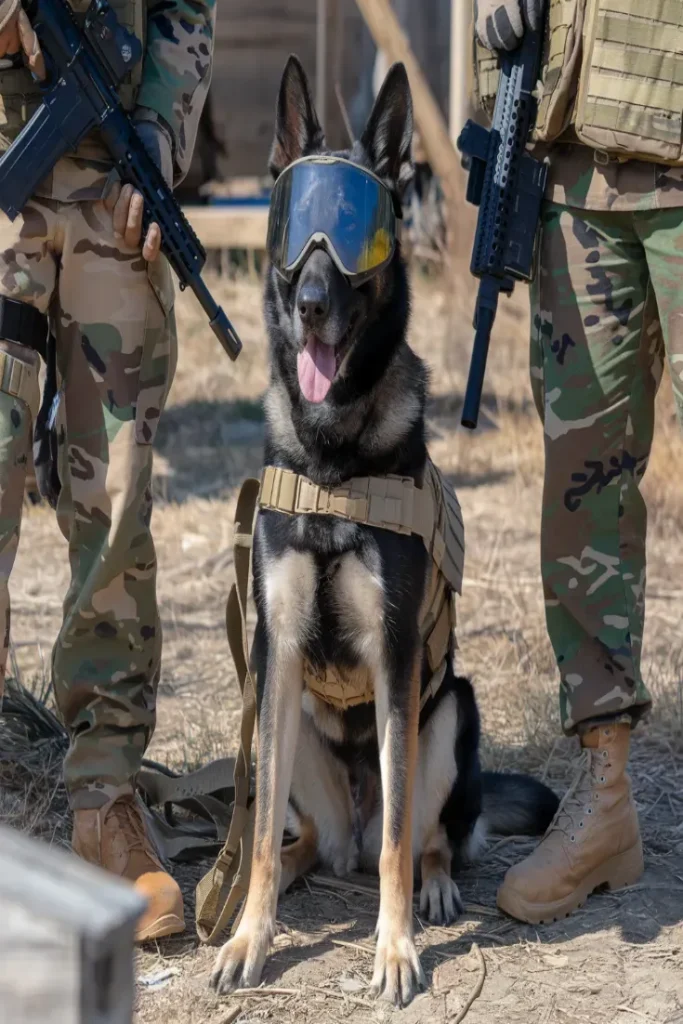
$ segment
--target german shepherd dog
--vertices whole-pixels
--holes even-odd
[[[322,515],[289,515],[266,509],[258,516],[254,548],[254,593],[257,612],[253,656],[257,680],[258,731],[255,838],[250,884],[244,912],[234,937],[220,949],[210,984],[221,993],[258,985],[274,931],[278,894],[318,861],[340,876],[357,867],[380,874],[380,902],[372,993],[405,1006],[425,983],[412,933],[414,871],[421,876],[420,911],[434,924],[452,923],[463,908],[450,866],[474,858],[488,829],[501,834],[543,833],[558,807],[554,793],[529,777],[481,773],[479,759],[479,717],[472,686],[454,673],[452,643],[444,682],[420,712],[420,694],[430,675],[419,632],[419,611],[431,559],[421,539]],[[426,367],[406,343],[410,291],[398,244],[388,265],[360,287],[353,288],[323,248],[315,248],[289,284],[271,266],[265,290],[265,315],[270,341],[271,379],[266,401],[265,463],[299,472],[320,485],[336,486],[354,476],[395,474],[421,481],[427,457],[425,434]],[[400,199],[411,179],[412,101],[404,66],[391,67],[360,140],[349,150],[333,154],[370,170]],[[275,178],[300,157],[327,152],[302,66],[291,56],[280,87],[270,168]],[[366,666],[373,678],[375,701],[338,712],[303,687],[303,657],[315,665]],[[309,402],[302,393],[300,356],[312,335],[335,352],[336,372],[324,401]],[[290,846],[282,846],[285,827],[297,837]]]

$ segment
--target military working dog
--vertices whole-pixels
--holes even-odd
[[[551,790],[527,777],[480,772],[479,718],[472,685],[453,671],[454,639],[449,629],[441,680],[435,692],[419,617],[433,561],[422,538],[332,514],[299,513],[261,507],[255,531],[253,573],[257,618],[252,655],[257,681],[258,738],[254,853],[249,891],[239,929],[219,953],[211,983],[220,993],[258,984],[274,930],[278,893],[318,861],[339,875],[356,867],[380,872],[380,899],[372,993],[405,1005],[425,982],[411,933],[414,872],[421,876],[420,910],[434,923],[451,923],[462,909],[451,863],[475,858],[487,829],[501,833],[543,833],[558,807]],[[411,178],[412,102],[404,66],[391,67],[362,136],[348,152],[328,152],[301,64],[290,57],[280,86],[270,167],[275,180],[269,240],[272,261],[265,288],[265,315],[270,342],[271,380],[266,399],[265,465],[294,473],[326,493],[352,479],[393,476],[423,486],[428,464],[425,416],[427,368],[406,342],[410,305],[406,267],[392,226]],[[375,700],[337,708],[306,684],[306,665],[324,674],[326,666],[369,675]],[[283,848],[284,827],[297,839]]]

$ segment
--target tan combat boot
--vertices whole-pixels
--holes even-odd
[[[629,746],[630,724],[607,724],[591,729],[582,738],[585,761],[577,778],[561,803],[554,819],[539,845],[531,855],[508,871],[498,893],[497,901],[500,909],[517,919],[533,924],[546,923],[565,917],[579,907],[595,889],[604,886],[614,889],[635,883],[643,871],[643,856],[637,814],[626,769]]]
[[[125,796],[117,799],[98,809],[79,809],[75,811],[72,841],[73,851],[84,859],[134,883],[135,889],[147,900],[147,909],[137,923],[136,941],[143,942],[184,931],[185,926],[182,896],[179,886],[171,876],[164,871],[147,835],[141,813],[133,797]]]

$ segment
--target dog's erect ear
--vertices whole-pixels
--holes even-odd
[[[412,179],[414,171],[411,152],[413,129],[413,116],[411,92],[405,66],[401,63],[395,63],[389,70],[371,113],[366,127],[361,138],[361,142],[372,164],[374,172],[385,181],[401,196]]]
[[[315,111],[307,78],[302,66],[297,57],[291,54],[284,71],[277,100],[275,136],[269,159],[269,169],[275,179],[292,162],[302,157],[321,150],[324,145],[324,135]]]

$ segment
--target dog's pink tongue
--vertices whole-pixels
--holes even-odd
[[[302,393],[307,400],[314,403],[321,403],[325,399],[334,378],[336,370],[336,361],[334,348],[321,342],[316,338],[311,338],[307,343],[304,351],[299,354],[297,362],[298,370],[298,377]]]

